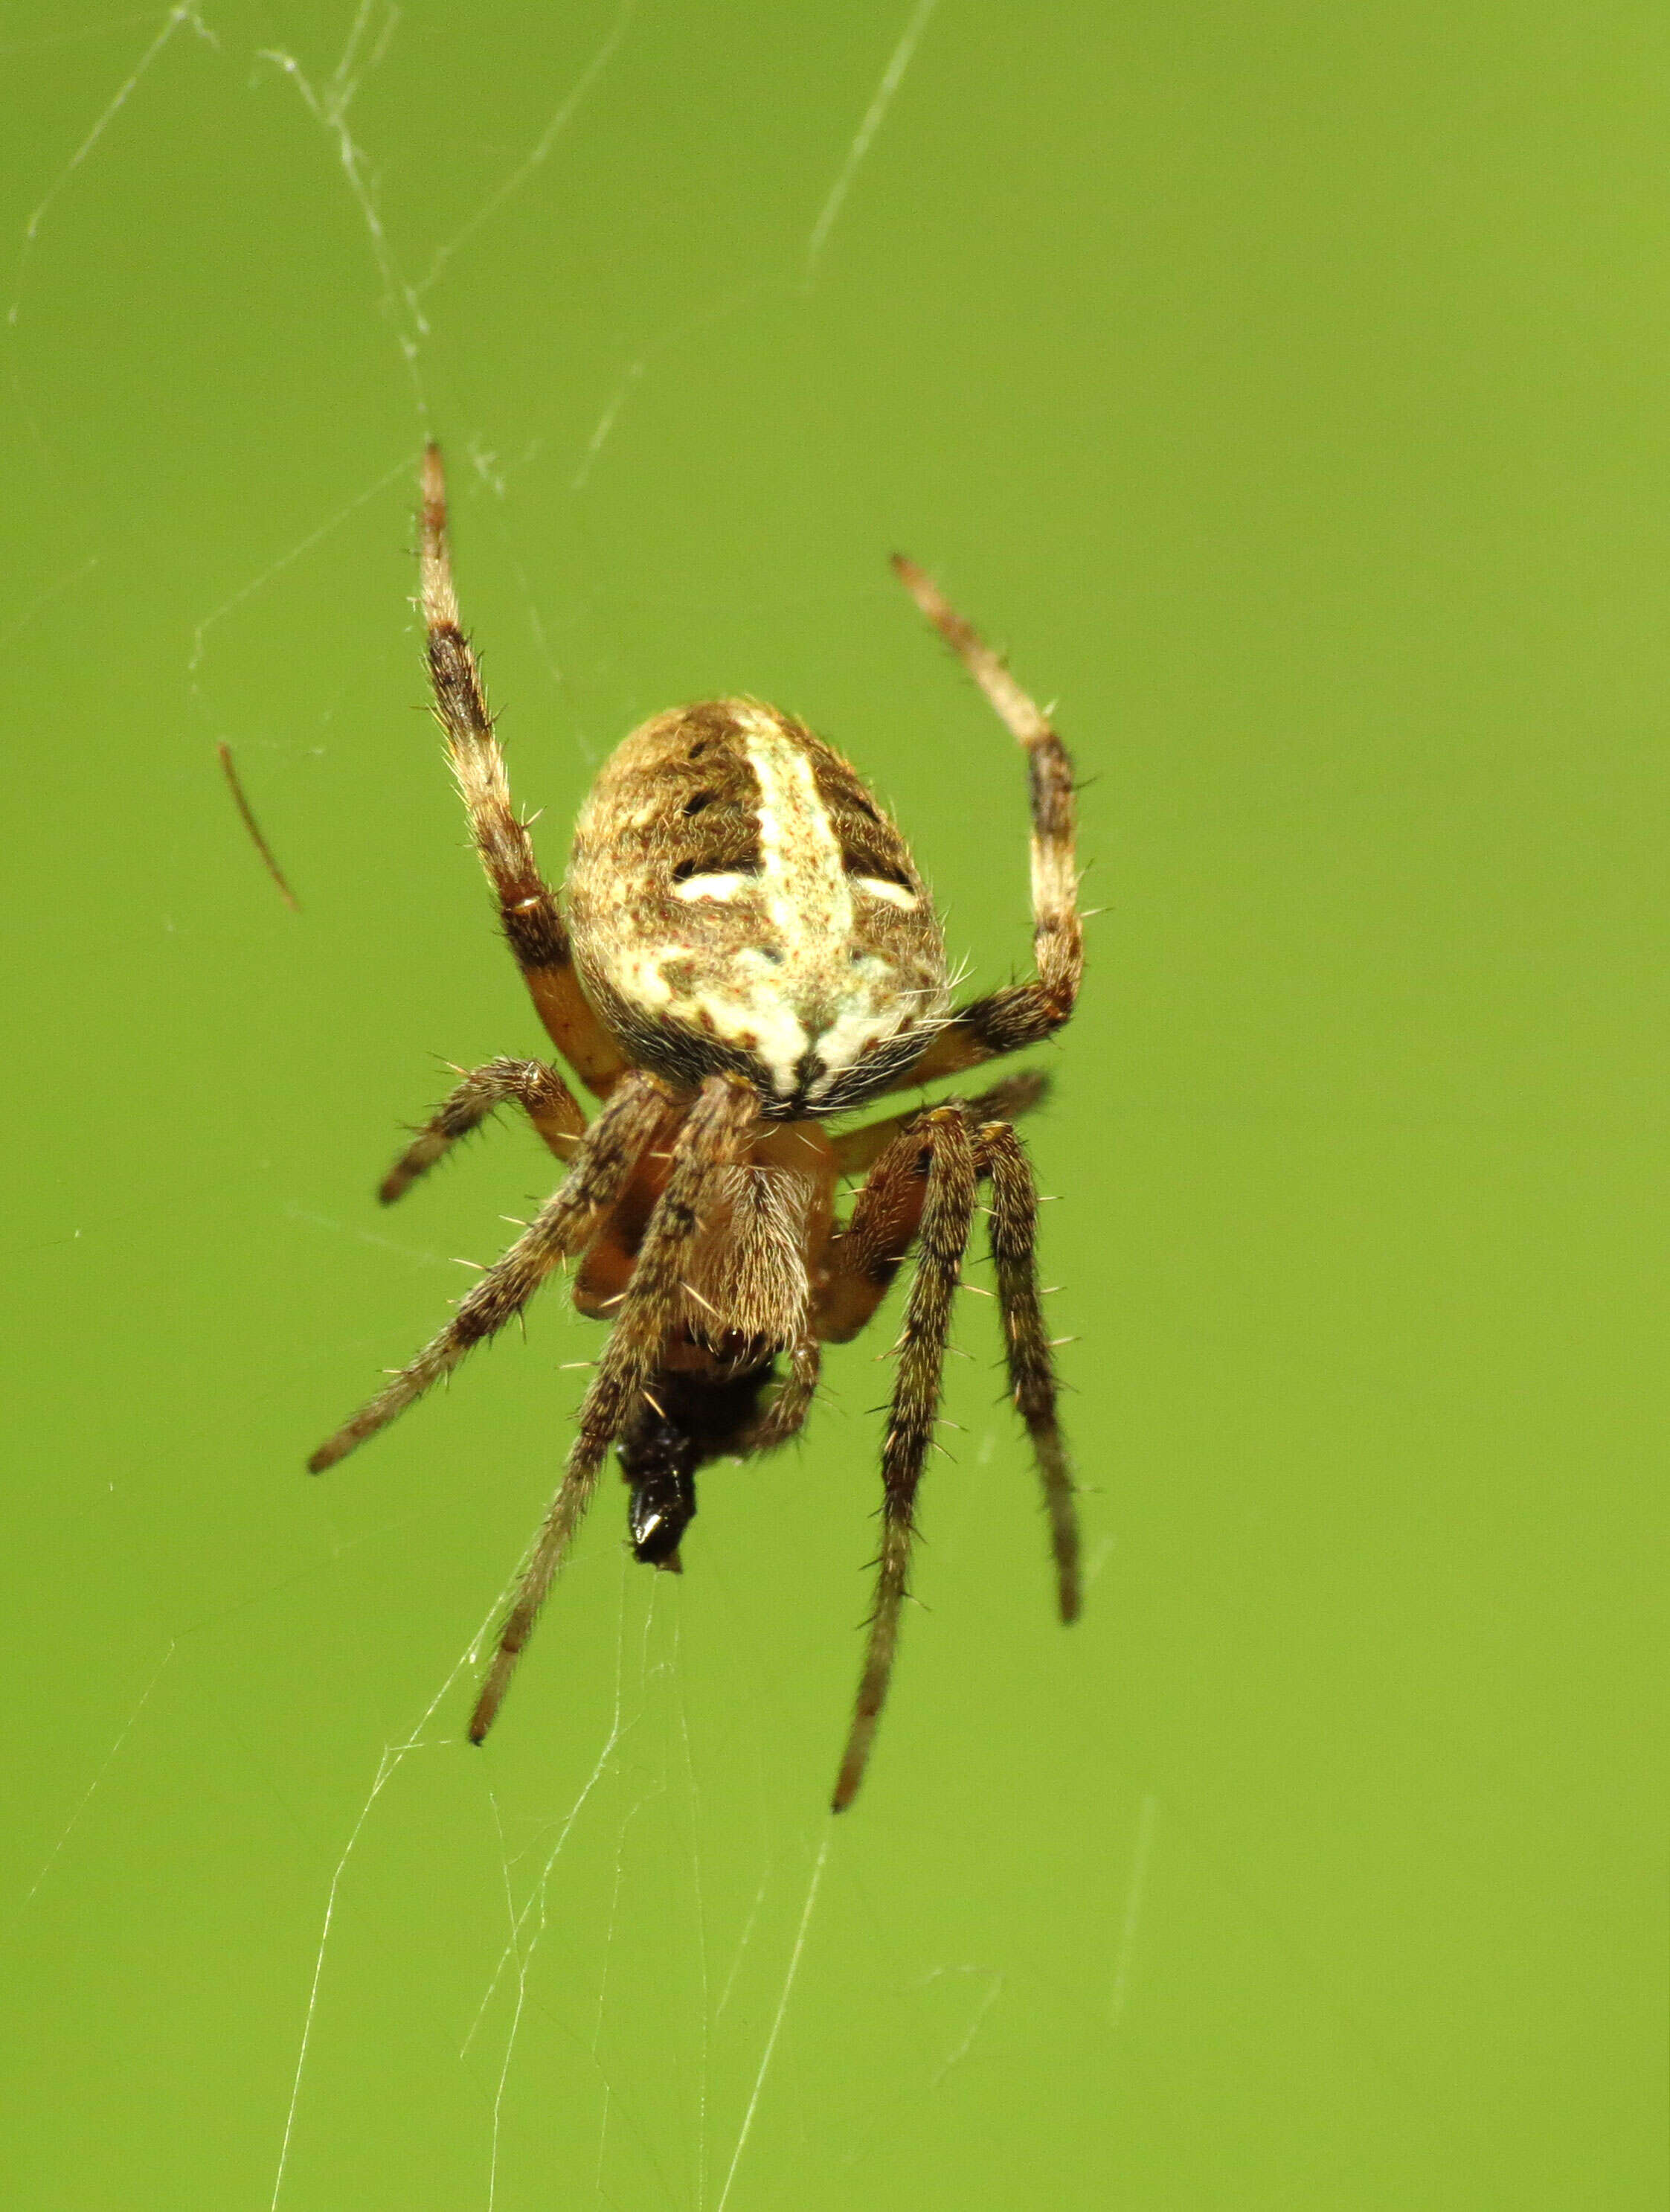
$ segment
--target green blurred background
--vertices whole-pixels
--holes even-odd
[[[3,15],[9,829],[3,890],[15,956],[1,1974],[9,2020],[7,2203],[46,2208],[1658,2206],[1664,2187],[1661,1652],[1670,27],[1661,8],[203,1],[124,17],[81,1]],[[540,1049],[424,713],[410,596],[411,477],[422,436],[446,442],[465,610],[486,654],[519,795],[560,868],[568,823],[598,759],[637,718],[681,698],[747,689],[800,711],[853,756],[894,805],[950,918],[954,950],[994,982],[1025,963],[1023,778],[1012,746],[887,577],[902,545],[1056,699],[1084,780],[1091,928],[1084,1008],[1034,1126],[1092,1567],[1086,1619],[1054,1623],[1028,1458],[997,1380],[992,1310],[973,1300],[895,1693],[865,1795],[832,1823],[823,1810],[853,1690],[869,1584],[885,1326],[833,1360],[805,1449],[775,1463],[714,1470],[680,1583],[631,1567],[611,1485],[485,1754],[461,1744],[470,1657],[564,1453],[592,1332],[556,1297],[363,1456],[319,1482],[307,1452],[490,1258],[551,1164],[509,1122],[392,1215],[372,1200],[399,1133],[445,1086],[440,1061]],[[303,902],[282,905],[235,818],[214,757],[233,744],[252,802]]]

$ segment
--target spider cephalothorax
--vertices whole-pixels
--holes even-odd
[[[1029,1076],[832,1135],[827,1120],[893,1090],[937,1080],[1051,1035],[1071,1016],[1081,970],[1070,760],[1042,714],[920,570],[896,560],[901,577],[1029,756],[1035,979],[951,1008],[941,927],[906,843],[847,762],[795,719],[745,697],[676,708],[641,726],[607,762],[579,817],[564,910],[539,873],[526,830],[515,815],[477,668],[460,629],[447,556],[440,458],[429,447],[423,469],[422,600],[435,704],[507,934],[551,1039],[603,1105],[590,1124],[557,1071],[535,1060],[496,1060],[464,1077],[383,1182],[389,1202],[501,1103],[518,1103],[568,1173],[524,1233],[462,1302],[450,1324],[313,1456],[319,1472],[379,1430],[521,1308],[563,1259],[576,1258],[575,1304],[613,1328],[583,1403],[567,1468],[523,1577],[470,1728],[484,1737],[613,1443],[629,1486],[629,1529],[639,1559],[677,1569],[702,1462],[775,1446],[799,1431],[815,1395],[822,1342],[850,1339],[871,1319],[913,1245],[917,1250],[883,1457],[883,1534],[877,1607],[835,1803],[847,1805],[860,1782],[890,1674],[922,1467],[933,1435],[953,1296],[982,1183],[1013,1399],[1033,1440],[1051,1526],[1062,1619],[1078,1610],[1078,1532],[1034,1267],[1035,1193],[1012,1119],[1041,1095],[1042,1079]],[[863,1178],[844,1221],[835,1203],[841,1178]]]

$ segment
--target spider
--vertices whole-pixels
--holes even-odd
[[[1042,1094],[1033,1075],[830,1135],[829,1121],[890,1092],[942,1079],[1052,1036],[1072,1016],[1082,968],[1071,759],[1043,714],[920,568],[896,556],[894,569],[1028,755],[1035,977],[952,1007],[941,927],[907,844],[847,762],[796,719],[746,697],[713,700],[660,713],[630,734],[605,764],[580,811],[562,908],[515,811],[477,663],[461,629],[450,563],[442,459],[432,443],[423,456],[420,523],[421,599],[434,707],[506,934],[551,1041],[601,1107],[589,1123],[562,1074],[539,1060],[498,1058],[462,1077],[380,1186],[389,1204],[501,1105],[518,1104],[566,1170],[559,1187],[428,1344],[314,1453],[308,1466],[323,1472],[382,1429],[523,1308],[561,1262],[577,1260],[576,1307],[613,1327],[585,1395],[563,1476],[534,1542],[469,1724],[472,1741],[484,1739],[614,1444],[629,1492],[629,1528],[638,1560],[677,1571],[703,1462],[778,1447],[803,1427],[818,1382],[821,1344],[850,1340],[871,1319],[912,1246],[916,1249],[883,1454],[882,1533],[876,1602],[833,1806],[845,1808],[859,1788],[889,1686],[911,1552],[916,1490],[934,1432],[953,1296],[983,1183],[1012,1398],[1032,1440],[1050,1529],[1061,1620],[1079,1612],[1078,1531],[1035,1267],[1035,1186],[1012,1121]],[[836,1184],[863,1176],[849,1213],[837,1218]]]

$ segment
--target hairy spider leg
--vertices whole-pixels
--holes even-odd
[[[1077,1620],[1080,1608],[1079,1535],[1072,1473],[1058,1420],[1056,1382],[1040,1304],[1035,1259],[1036,1190],[1029,1164],[1018,1135],[1006,1122],[987,1121],[977,1130],[977,1155],[981,1173],[990,1185],[989,1243],[995,1269],[1012,1399],[1031,1438],[1051,1531],[1060,1619],[1066,1624]]]
[[[507,1102],[519,1103],[550,1150],[564,1163],[571,1159],[586,1127],[583,1109],[557,1072],[539,1061],[499,1057],[467,1073],[434,1111],[380,1184],[377,1196],[385,1205],[395,1202],[456,1144]]]
[[[860,1188],[846,1225],[831,1237],[813,1314],[815,1331],[825,1341],[848,1342],[869,1323],[888,1291],[919,1231],[926,1194],[934,1116],[963,1111],[955,1103],[946,1106],[918,1110],[880,1153]]]
[[[1044,1073],[1029,1071],[1011,1076],[963,1103],[967,1115],[975,1125],[989,1121],[1012,1121],[1034,1109],[1048,1092],[1051,1079]],[[865,1172],[896,1134],[917,1122],[926,1109],[920,1107],[847,1131],[833,1139],[837,1170],[842,1176],[855,1177]]]
[[[758,1121],[758,1103],[751,1086],[733,1075],[708,1077],[673,1143],[670,1172],[653,1211],[612,1330],[583,1401],[563,1477],[537,1538],[468,1728],[471,1741],[481,1743],[491,1727],[555,1577],[592,1500],[606,1451],[622,1431],[643,1393],[670,1331],[689,1258],[702,1232],[701,1205],[714,1192],[720,1171],[744,1162]],[[613,1109],[612,1098],[594,1129]]]
[[[822,1350],[817,1338],[806,1335],[788,1349],[788,1370],[756,1421],[740,1436],[735,1448],[740,1455],[773,1449],[791,1440],[803,1428],[812,1405],[821,1372]]]
[[[932,1442],[952,1307],[977,1192],[974,1143],[959,1106],[934,1109],[927,1122],[928,1164],[917,1261],[901,1338],[900,1362],[883,1455],[883,1528],[877,1595],[849,1735],[831,1803],[836,1812],[850,1804],[861,1782],[889,1686],[914,1531],[914,1504],[927,1450]]]
[[[969,623],[952,609],[930,578],[907,557],[895,556],[892,567],[921,610],[952,647],[1028,757],[1031,820],[1031,882],[1036,979],[990,993],[956,1010],[922,1057],[894,1088],[925,1084],[1048,1038],[1072,1018],[1083,969],[1082,922],[1077,910],[1074,786],[1072,758],[1039,708]]]
[[[619,1085],[582,1138],[567,1177],[525,1232],[465,1295],[448,1325],[313,1454],[307,1464],[315,1474],[331,1467],[393,1419],[460,1361],[467,1352],[519,1312],[562,1259],[583,1249],[665,1118],[670,1101],[664,1085],[647,1073],[633,1070]]]
[[[420,517],[420,584],[434,707],[470,817],[475,846],[498,899],[504,931],[544,1024],[561,1053],[591,1091],[606,1097],[628,1063],[586,1000],[573,964],[568,935],[554,893],[540,874],[528,830],[513,809],[505,765],[476,657],[461,629],[447,544],[446,486],[440,448],[431,441],[424,451]]]

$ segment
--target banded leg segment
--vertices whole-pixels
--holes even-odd
[[[1079,1535],[1072,1474],[1057,1416],[1057,1385],[1040,1304],[1035,1262],[1036,1191],[1029,1161],[1017,1135],[1006,1123],[992,1122],[978,1128],[978,1166],[990,1185],[989,1240],[995,1268],[1012,1399],[1027,1427],[1034,1449],[1051,1532],[1060,1618],[1065,1624],[1076,1620],[1080,1608]]]
[[[470,1723],[470,1738],[479,1744],[490,1729],[554,1578],[595,1492],[600,1469],[610,1444],[620,1435],[651,1377],[672,1324],[693,1249],[701,1232],[701,1205],[714,1191],[722,1170],[744,1163],[757,1127],[757,1103],[752,1089],[735,1077],[709,1077],[674,1141],[668,1179],[653,1210],[616,1320],[585,1398],[564,1474],[534,1545]],[[616,1095],[626,1095],[629,1085],[646,1079],[634,1075]]]
[[[447,544],[446,486],[440,450],[430,442],[423,457],[420,520],[420,583],[434,712],[446,738],[451,762],[470,816],[474,842],[499,902],[505,933],[544,1023],[557,1048],[593,1093],[607,1095],[627,1063],[583,996],[571,959],[568,939],[555,895],[540,874],[527,829],[513,810],[505,766],[476,657],[462,631]]]
[[[860,1784],[889,1686],[914,1531],[914,1502],[935,1425],[952,1307],[976,1195],[975,1147],[961,1109],[953,1105],[932,1111],[926,1128],[930,1151],[917,1265],[906,1312],[897,1377],[884,1452],[883,1530],[877,1598],[849,1736],[833,1797],[834,1811],[849,1805]]]
[[[463,1298],[451,1322],[396,1376],[311,1456],[308,1469],[318,1474],[335,1464],[390,1422],[457,1364],[474,1345],[494,1334],[523,1308],[562,1259],[583,1249],[667,1117],[671,1103],[661,1085],[647,1074],[635,1070],[616,1089],[582,1138],[567,1179],[524,1233]]]
[[[1077,910],[1076,825],[1072,763],[1066,750],[1035,703],[968,623],[952,609],[931,579],[904,556],[894,556],[894,569],[922,611],[958,656],[1028,757],[1031,819],[1031,880],[1036,980],[993,992],[958,1009],[905,1079],[911,1084],[929,1082],[1047,1038],[1071,1018],[1084,966],[1082,923]]]
[[[583,1111],[560,1075],[538,1061],[498,1058],[467,1073],[420,1129],[379,1187],[378,1196],[385,1205],[395,1202],[458,1140],[471,1133],[502,1104],[519,1103],[550,1151],[567,1163],[586,1127]]]

